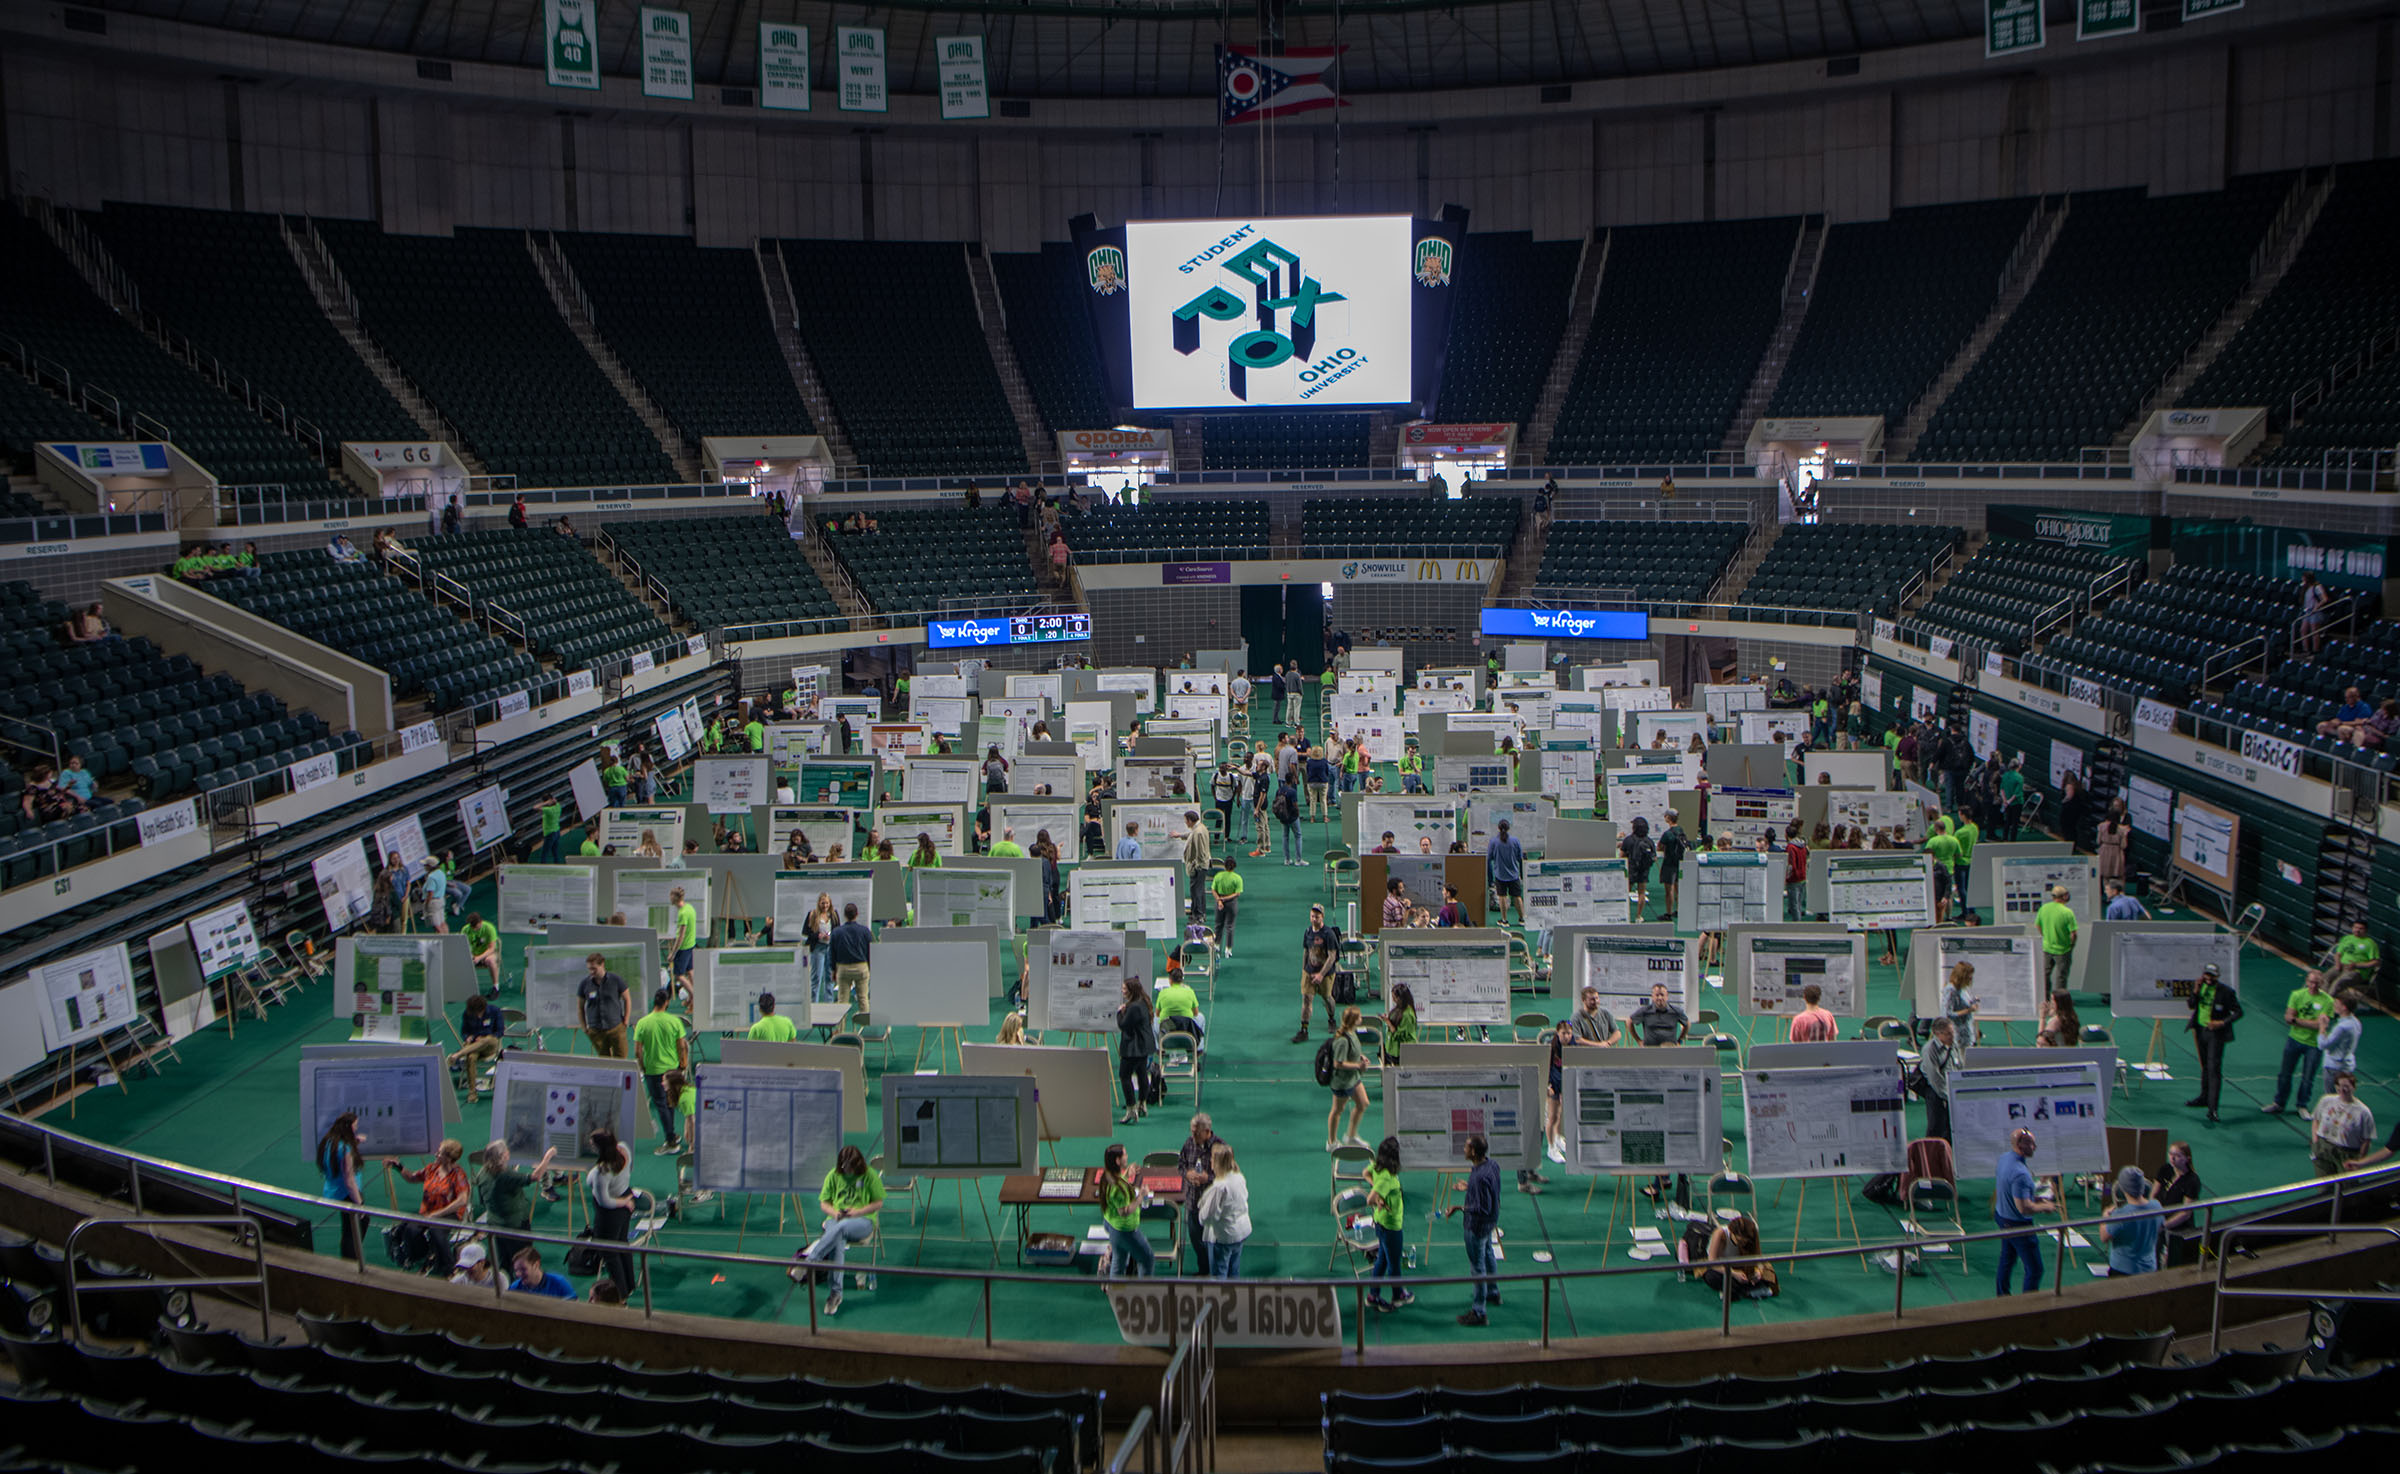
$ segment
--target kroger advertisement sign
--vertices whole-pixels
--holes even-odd
[[[1650,638],[1650,616],[1644,611],[1585,611],[1562,609],[1485,608],[1481,614],[1481,633],[1486,636],[1641,641]]]

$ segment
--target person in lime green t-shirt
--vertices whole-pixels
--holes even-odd
[[[2298,1073],[2297,1098],[2304,1110],[2310,1106],[2314,1080],[2321,1060],[2322,1021],[2332,1015],[2334,1005],[2323,974],[2312,969],[2305,974],[2303,986],[2288,995],[2283,1017],[2288,1029],[2272,1101],[2261,1109],[2266,1114],[2280,1114],[2292,1097],[2295,1069]]]
[[[845,1144],[839,1151],[834,1168],[827,1173],[820,1190],[820,1204],[826,1226],[818,1239],[798,1256],[804,1265],[816,1265],[830,1259],[834,1265],[832,1282],[822,1313],[829,1316],[837,1313],[842,1302],[841,1268],[849,1246],[867,1241],[874,1236],[876,1216],[885,1202],[885,1189],[879,1174],[869,1165],[858,1146]],[[815,1278],[815,1271],[796,1267],[788,1273],[795,1282]],[[864,1288],[872,1288],[872,1275],[866,1277]]]
[[[624,805],[631,780],[629,769],[612,752],[604,752],[605,759],[600,774],[610,807],[620,807]]]
[[[761,993],[757,1001],[758,1017],[747,1032],[751,1040],[770,1042],[790,1042],[797,1038],[797,1027],[789,1016],[778,1013],[776,999],[772,993]]]
[[[1001,858],[1027,858],[1027,851],[1016,838],[1016,833],[1013,827],[1004,827],[1001,838],[990,845],[987,852],[990,857]]]
[[[750,751],[754,753],[767,751],[765,725],[754,716],[751,720],[744,724],[743,731]]]
[[[699,928],[698,909],[686,899],[685,889],[679,886],[670,891],[669,901],[675,932],[675,951],[671,971],[679,987],[689,990]]]
[[[1980,828],[1970,813],[1962,813],[1953,832],[1958,844],[1958,856],[1956,870],[1956,889],[1958,909],[1964,911],[1967,907],[1967,886],[1975,847],[1981,837]]]
[[[672,994],[667,988],[654,991],[651,1010],[635,1023],[631,1032],[635,1056],[666,1140],[656,1154],[673,1155],[683,1150],[676,1106],[665,1087],[668,1074],[691,1070],[689,1034],[683,1020],[669,1011]]]
[[[563,804],[557,796],[553,795],[546,798],[539,807],[540,843],[536,852],[536,863],[557,864],[562,858],[561,849],[563,825]]]
[[[1933,858],[1933,875],[1937,925],[1946,923],[1951,907],[1951,893],[1958,853],[1958,841],[1937,821],[1931,828],[1924,845],[1924,852]]]
[[[904,864],[905,868],[943,868],[943,857],[927,832],[919,832],[915,847]]]
[[[601,853],[601,847],[597,841],[594,831],[587,827],[584,831],[584,837],[579,848],[579,855],[586,857],[598,857]]]
[[[1403,1265],[1404,1198],[1400,1178],[1400,1150],[1396,1137],[1386,1136],[1378,1146],[1368,1172],[1369,1203],[1378,1242],[1366,1304],[1376,1311],[1396,1310],[1413,1302],[1414,1294],[1399,1286]],[[1395,1287],[1388,1302],[1379,1287],[1382,1281]]]
[[[2347,934],[2338,939],[2334,948],[2335,972],[2330,982],[2330,990],[2337,991],[2344,987],[2372,984],[2380,969],[2380,952],[2378,944],[2368,935],[2367,923],[2363,920],[2352,921]]]
[[[2043,990],[2045,994],[2068,991],[2070,985],[2071,963],[2077,937],[2078,921],[2068,901],[2070,893],[2065,886],[2053,887],[2050,899],[2037,910],[2035,920],[2043,945]]]
[[[500,936],[497,928],[475,912],[467,914],[464,935],[470,947],[471,957],[470,976],[478,969],[489,969],[492,979],[490,996],[497,996],[500,990]]]
[[[1105,1149],[1099,1187],[1103,1220],[1110,1240],[1112,1272],[1119,1276],[1145,1277],[1156,1273],[1156,1255],[1139,1228],[1143,1194],[1136,1185],[1128,1166],[1127,1148],[1120,1143],[1112,1143]]]
[[[1996,837],[2003,842],[2013,842],[2017,839],[2023,816],[2027,783],[2022,768],[2022,759],[2011,760],[2002,773],[1998,783],[2003,809],[2000,829]]]
[[[1222,868],[1209,884],[1216,901],[1216,928],[1215,943],[1218,953],[1228,961],[1233,957],[1231,947],[1238,911],[1239,898],[1244,890],[1244,879],[1238,874],[1236,855],[1229,852],[1222,860]]]

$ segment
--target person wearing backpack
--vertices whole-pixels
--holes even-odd
[[[1326,1125],[1326,1150],[1330,1152],[1340,1145],[1365,1146],[1357,1131],[1368,1105],[1367,1093],[1361,1081],[1367,1061],[1355,1031],[1361,1019],[1361,1011],[1355,1006],[1343,1008],[1335,1035],[1320,1046],[1316,1062],[1317,1079],[1330,1090],[1331,1100]],[[1337,1133],[1336,1125],[1345,1103],[1351,1108],[1347,1129]]]
[[[1658,847],[1650,834],[1647,816],[1637,816],[1631,819],[1629,831],[1619,841],[1620,856],[1626,861],[1626,879],[1630,901],[1630,919],[1636,922],[1642,921],[1646,909],[1650,874]]]
[[[1678,915],[1680,878],[1682,863],[1690,847],[1688,838],[1680,826],[1679,818],[1671,814],[1666,831],[1657,838],[1659,879],[1664,891],[1665,912],[1661,920],[1674,921]]]
[[[1308,924],[1302,940],[1303,976],[1301,982],[1303,1010],[1299,1029],[1289,1042],[1302,1043],[1308,1038],[1313,1000],[1323,997],[1329,1027],[1338,1029],[1333,989],[1340,949],[1341,932],[1327,924],[1324,905],[1311,905]],[[1330,1079],[1320,1078],[1320,1083],[1330,1085]]]
[[[1272,805],[1272,812],[1281,827],[1283,840],[1283,865],[1305,866],[1301,851],[1300,810],[1297,785],[1287,777],[1280,787]]]

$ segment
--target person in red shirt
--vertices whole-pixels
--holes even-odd
[[[1834,1015],[1821,1006],[1821,987],[1811,982],[1803,987],[1802,994],[1805,1009],[1791,1020],[1788,1031],[1789,1042],[1828,1042],[1838,1037],[1838,1024]]]
[[[1794,820],[1786,829],[1786,920],[1798,921],[1807,919],[1806,893],[1809,859],[1809,851],[1798,822]]]

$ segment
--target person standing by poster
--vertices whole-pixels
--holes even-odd
[[[2225,1050],[2234,1038],[2233,1024],[2243,1016],[2243,1009],[2235,990],[2222,984],[2219,966],[2208,963],[2187,1001],[2192,1014],[2186,1029],[2193,1034],[2201,1069],[2200,1093],[2186,1103],[2187,1107],[2205,1107],[2209,1121],[2217,1121]]]
[[[2043,1275],[2043,1258],[2039,1236],[2032,1232],[2032,1217],[2059,1211],[2059,1204],[2039,1191],[2028,1162],[2037,1147],[2033,1132],[2020,1128],[2012,1137],[2011,1150],[2001,1156],[1996,1173],[1993,1198],[1994,1222],[2004,1230],[2015,1230],[2000,1241],[1996,1294],[2009,1297],[2011,1270],[2016,1263],[2024,1264],[2023,1289],[2028,1294],[2039,1288]]]
[[[640,1067],[653,1109],[665,1135],[665,1142],[653,1155],[669,1156],[681,1153],[683,1144],[675,1103],[665,1084],[668,1074],[690,1072],[690,1044],[684,1021],[670,1011],[672,991],[662,987],[654,992],[650,1011],[632,1029]]]
[[[2287,1030],[2273,1098],[2261,1111],[2265,1114],[2280,1114],[2294,1097],[2292,1088],[2297,1070],[2297,1101],[2303,1105],[2308,1103],[2319,1064],[2325,1020],[2333,1011],[2332,999],[2325,989],[2324,974],[2311,969],[2304,977],[2303,986],[2288,995],[2283,1017]]]
[[[599,951],[586,955],[587,976],[577,987],[578,1020],[599,1058],[623,1058],[626,1054],[627,997],[630,989],[626,981],[608,968],[608,958]]]
[[[1505,918],[1512,910],[1519,925],[1523,923],[1522,867],[1524,860],[1523,846],[1512,835],[1509,820],[1497,822],[1494,835],[1487,848],[1488,873],[1495,915]]]
[[[1489,1143],[1481,1133],[1470,1135],[1464,1149],[1470,1169],[1463,1191],[1463,1201],[1447,1210],[1453,1215],[1464,1214],[1462,1227],[1469,1273],[1474,1276],[1470,1308],[1458,1317],[1460,1325],[1477,1326],[1488,1324],[1487,1310],[1502,1303],[1496,1277],[1495,1247],[1501,1198],[1499,1170],[1489,1157]]]
[[[2078,920],[2069,902],[2070,892],[2063,885],[2052,888],[2050,899],[2038,908],[2035,918],[2043,949],[2042,987],[2045,993],[2067,992],[2071,987],[2072,963],[2078,932]]]

